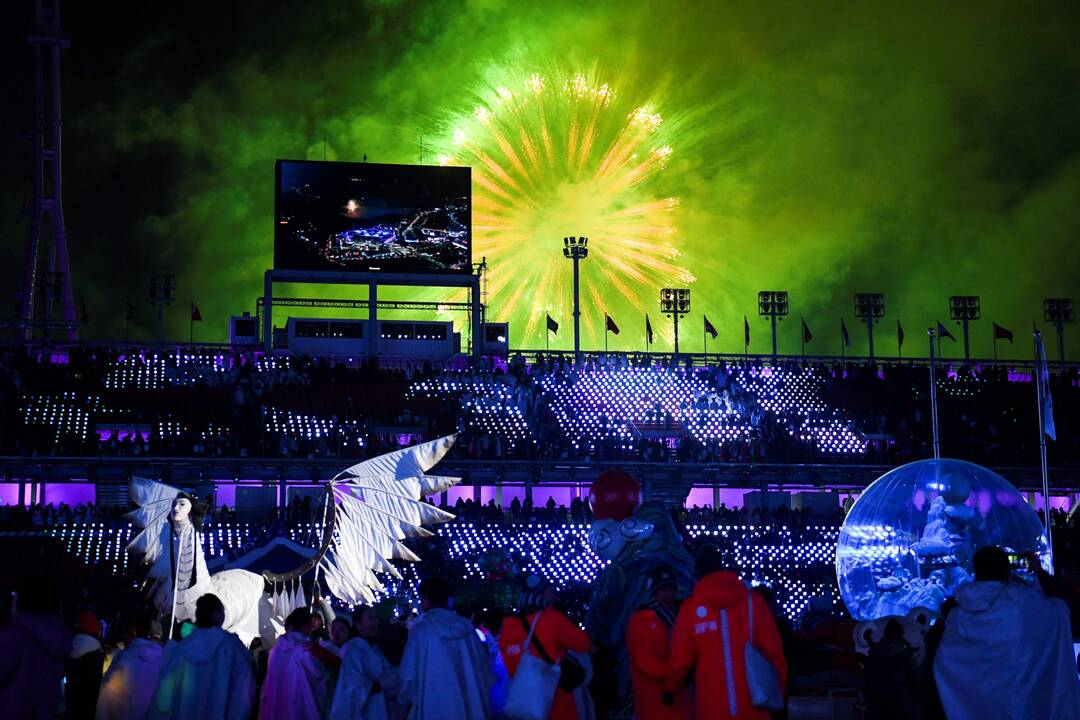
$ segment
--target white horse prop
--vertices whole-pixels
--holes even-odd
[[[133,478],[130,484],[131,499],[139,507],[127,515],[141,530],[127,547],[147,565],[151,596],[159,612],[169,612],[176,622],[194,618],[197,598],[209,592],[219,597],[226,609],[224,629],[236,633],[246,645],[256,636],[273,637],[273,627],[281,622],[265,591],[266,583],[283,584],[296,581],[315,566],[322,570],[330,592],[347,603],[374,603],[376,594],[386,591],[375,573],[384,572],[401,579],[391,560],[419,561],[401,540],[432,535],[423,525],[449,521],[455,517],[423,501],[424,497],[438,494],[460,482],[460,478],[425,475],[453,447],[453,435],[360,462],[337,475],[327,485],[327,511],[322,542],[307,562],[289,573],[254,573],[239,569],[208,573],[202,541],[202,517],[206,509],[181,490],[152,480]]]

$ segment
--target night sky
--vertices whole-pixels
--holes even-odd
[[[849,353],[865,353],[865,333],[852,316],[852,292],[885,292],[888,313],[877,338],[878,353],[895,354],[895,320],[905,324],[905,355],[925,354],[924,328],[947,317],[949,294],[982,295],[983,319],[974,326],[973,353],[991,355],[991,319],[1017,332],[1014,345],[999,344],[1002,357],[1030,357],[1030,323],[1042,320],[1043,297],[1080,297],[1080,42],[1080,7],[1074,2],[849,3],[509,2],[326,2],[318,13],[296,2],[74,3],[63,8],[65,33],[73,44],[64,61],[64,191],[77,305],[84,301],[92,322],[84,337],[120,339],[127,299],[141,307],[130,336],[149,340],[154,323],[145,299],[147,274],[169,272],[178,276],[178,302],[168,311],[170,335],[187,340],[189,300],[202,309],[195,340],[222,341],[228,315],[254,309],[264,270],[273,260],[274,159],[330,159],[400,163],[431,162],[482,107],[496,110],[504,86],[523,114],[524,83],[535,74],[548,78],[551,104],[578,74],[612,97],[604,112],[625,124],[628,109],[649,108],[664,120],[639,153],[664,152],[664,168],[605,197],[603,207],[574,207],[573,223],[596,237],[605,231],[598,220],[617,210],[677,197],[662,225],[643,224],[647,248],[670,247],[670,269],[643,277],[639,257],[608,268],[625,292],[591,259],[584,266],[588,314],[612,313],[623,329],[612,349],[641,349],[642,307],[660,329],[655,289],[689,271],[694,306],[682,349],[700,351],[702,310],[722,334],[709,350],[742,351],[742,314],[750,315],[754,352],[769,351],[767,323],[756,317],[756,292],[765,288],[791,291],[792,315],[781,329],[781,352],[799,352],[799,316],[804,317],[816,336],[807,353],[840,354],[839,321],[844,316],[854,341]],[[493,296],[491,317],[512,321],[511,341],[542,348],[542,333],[524,335],[530,318],[549,309],[570,329],[569,290],[558,248],[563,206],[548,207],[567,187],[556,163],[518,183],[506,202],[535,214],[515,219],[514,248],[489,229],[486,243],[493,283],[512,275],[516,248],[553,233],[549,280],[528,297]],[[30,54],[25,44],[32,2],[8,2],[2,30],[4,62],[2,232],[8,259],[0,272],[0,289],[10,299],[20,286],[27,221],[19,211],[29,195]],[[496,138],[476,127],[470,149],[505,167]],[[604,166],[599,155],[593,168],[581,157],[574,172],[592,177]],[[573,132],[576,110],[554,119],[557,131]],[[1080,330],[1066,332],[1072,358],[1080,357]],[[564,332],[551,347],[570,348],[573,333]],[[326,292],[315,288],[281,288],[292,295]],[[958,356],[962,345],[945,342],[945,356]],[[615,142],[611,129],[596,142]],[[654,349],[670,349],[666,335]]]

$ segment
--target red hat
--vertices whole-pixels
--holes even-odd
[[[100,637],[102,630],[102,625],[100,620],[92,612],[84,611],[80,613],[78,620],[78,632],[95,637]]]

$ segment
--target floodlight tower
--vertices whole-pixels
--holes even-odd
[[[867,325],[868,333],[868,342],[869,360],[872,364],[874,358],[873,325],[885,315],[884,295],[880,293],[856,293],[854,297],[855,316]]]
[[[35,323],[35,302],[40,290],[45,298],[45,316],[43,325],[46,335],[52,326],[61,326],[66,328],[69,342],[78,340],[67,244],[67,237],[61,202],[61,52],[71,44],[60,33],[59,0],[35,0],[34,30],[27,40],[33,52],[34,82],[33,128],[29,135],[33,146],[33,198],[25,208],[31,219],[26,249],[24,282],[21,300],[20,317],[24,340],[32,340]],[[56,297],[62,298],[63,321],[53,321],[49,304]],[[41,272],[38,267],[44,264],[47,269]]]
[[[1063,370],[1065,363],[1064,338],[1064,324],[1074,322],[1073,298],[1046,298],[1044,302],[1044,319],[1048,322],[1054,323],[1057,331],[1059,355],[1060,364]]]
[[[149,304],[156,308],[156,340],[160,345],[163,341],[163,312],[165,307],[172,304],[175,299],[175,276],[168,274],[149,276],[148,293]]]
[[[950,316],[952,320],[959,321],[962,325],[962,330],[964,338],[964,354],[966,362],[970,361],[969,322],[980,319],[981,315],[980,300],[979,296],[950,296]]]
[[[580,344],[580,314],[579,291],[579,262],[588,257],[588,237],[563,237],[563,251],[564,257],[573,261],[573,294],[574,342],[575,362],[580,362],[581,357]]]
[[[679,339],[678,330],[679,316],[690,313],[690,290],[686,288],[663,288],[660,292],[660,312],[673,318],[674,328],[674,354],[679,354]]]
[[[772,353],[774,358],[778,355],[777,332],[777,321],[788,315],[789,307],[787,291],[774,291],[764,290],[759,292],[759,315],[770,318],[772,335]]]

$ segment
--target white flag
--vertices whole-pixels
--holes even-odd
[[[1048,438],[1056,441],[1056,431],[1053,417],[1051,396],[1049,382],[1049,372],[1044,343],[1040,333],[1035,333],[1037,356],[1036,361],[1037,379],[1040,389],[1042,399],[1043,431]]]

